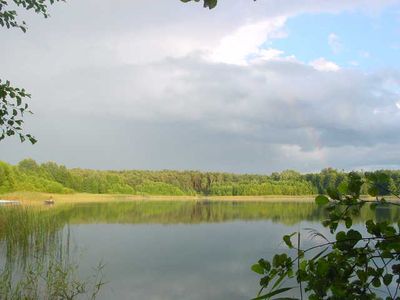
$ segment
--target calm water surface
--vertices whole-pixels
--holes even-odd
[[[146,202],[139,203],[124,203],[80,205],[56,209],[60,210],[59,218],[65,220],[64,232],[69,232],[69,241],[72,254],[78,262],[81,274],[91,274],[93,268],[101,261],[105,263],[105,279],[108,283],[102,290],[98,299],[151,299],[227,300],[251,299],[257,294],[259,276],[250,270],[250,266],[262,257],[269,258],[276,252],[286,251],[281,242],[282,235],[311,227],[328,234],[318,223],[325,216],[322,210],[311,203],[252,203]],[[397,218],[391,210],[377,210],[377,218]],[[306,246],[316,242],[308,240],[308,236],[303,233],[302,244]],[[360,221],[374,213],[368,210],[360,217]]]

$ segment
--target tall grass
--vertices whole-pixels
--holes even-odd
[[[34,300],[42,299],[49,300],[70,300],[78,298],[94,299],[103,284],[102,273],[103,265],[99,264],[94,273],[93,277],[80,280],[78,274],[78,264],[70,256],[69,229],[67,225],[67,220],[59,210],[24,207],[0,207],[0,299],[9,300],[25,299]]]

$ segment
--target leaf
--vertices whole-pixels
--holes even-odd
[[[208,7],[209,9],[213,9],[217,4],[217,0],[204,0],[204,7]]]
[[[377,288],[381,286],[381,282],[379,278],[377,277],[375,277],[372,281],[372,285]]]
[[[271,264],[270,262],[263,259],[260,259],[258,262],[258,264],[266,271],[264,272],[269,272],[271,269]]]
[[[297,233],[295,232],[289,235],[285,235],[283,238],[284,241],[287,246],[291,249],[293,248],[293,245],[291,241],[291,237]]]
[[[346,228],[350,228],[352,225],[352,221],[351,217],[347,217],[345,220],[345,224]]]
[[[391,281],[392,283],[393,275],[391,274],[386,274],[383,278],[383,282],[386,286],[390,285]]]
[[[342,241],[346,239],[346,233],[343,231],[341,231],[337,233],[336,236],[336,240],[338,241]]]
[[[327,205],[325,204],[329,203],[329,198],[323,195],[318,195],[315,199],[315,203],[318,205]]]
[[[254,264],[251,266],[251,270],[256,273],[263,275],[264,274],[264,270],[262,266],[261,266],[257,263],[258,264]]]

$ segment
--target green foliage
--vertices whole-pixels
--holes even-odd
[[[14,189],[15,184],[15,180],[13,172],[11,166],[5,163],[0,161],[0,193],[4,193],[13,191]]]
[[[0,162],[0,193],[16,191],[34,191],[39,192],[62,193],[80,192],[102,194],[178,195],[246,196],[286,195],[290,196],[299,195],[313,195],[326,192],[331,199],[339,199],[344,190],[351,188],[355,183],[349,184],[348,174],[331,169],[324,169],[318,174],[303,174],[290,170],[269,175],[236,174],[212,172],[184,171],[173,171],[169,170],[155,171],[128,170],[122,171],[102,171],[79,169],[68,169],[64,166],[51,162],[40,164],[31,159],[23,159],[16,167]],[[356,184],[361,185],[360,194],[387,195],[390,188],[396,190],[400,183],[400,171],[387,171],[381,170],[363,174],[353,173],[363,181]],[[327,196],[318,196],[317,203],[324,204],[329,200]],[[376,186],[366,183],[376,178],[380,178]],[[381,183],[382,179],[388,178],[388,184]]]
[[[4,139],[9,136],[18,135],[22,143],[27,139],[33,144],[36,143],[36,139],[32,135],[23,133],[23,118],[25,113],[31,113],[28,105],[25,100],[26,99],[30,98],[30,95],[23,89],[12,87],[9,81],[3,82],[0,78],[0,141]]]
[[[182,192],[179,188],[167,183],[159,182],[144,182],[144,183],[138,186],[137,185],[137,189],[138,193],[142,194],[157,195],[184,195],[183,190]]]
[[[93,193],[167,195],[208,195],[231,196],[252,195],[256,196],[271,195],[312,195],[318,191],[299,172],[295,178],[285,175],[281,176],[252,175],[245,174],[241,175],[225,173],[189,171],[141,171],[137,170],[127,171],[101,171],[77,169],[68,169],[64,166],[51,162],[44,163],[39,165],[33,159],[25,159],[16,166],[12,166],[4,163],[0,166],[0,192],[23,191],[32,191],[58,193],[80,192]],[[280,174],[286,174],[286,170]]]
[[[11,0],[0,0],[0,26],[8,28],[19,28],[25,33],[27,29],[25,21],[18,21],[18,13],[16,9],[23,10],[33,11],[38,14],[40,14],[47,19],[50,16],[48,12],[48,5],[56,2],[65,1],[63,0]],[[14,8],[9,9],[11,2]]]
[[[310,299],[400,299],[399,293],[400,277],[400,221],[396,226],[387,220],[380,220],[367,219],[363,231],[353,226],[353,219],[359,215],[362,208],[368,203],[372,211],[378,207],[399,206],[399,202],[389,202],[381,195],[388,193],[391,179],[387,172],[380,171],[361,175],[352,171],[348,176],[348,181],[337,188],[330,188],[328,193],[329,197],[322,195],[317,196],[315,202],[319,205],[325,207],[328,213],[328,217],[322,224],[330,229],[333,238],[328,238],[315,230],[311,230],[311,236],[319,237],[322,241],[303,250],[300,245],[300,233],[297,233],[297,246],[293,245],[291,238],[295,233],[283,237],[284,243],[296,253],[291,256],[286,253],[274,255],[272,263],[262,259],[256,264],[251,267],[253,271],[263,276],[260,281],[261,289],[256,299],[269,299],[298,287],[300,297],[290,299],[303,299],[303,292]],[[297,281],[298,286],[281,288],[282,281],[291,277]],[[364,187],[376,200],[363,200],[361,196]]]

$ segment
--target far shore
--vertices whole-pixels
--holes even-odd
[[[63,194],[55,194],[36,192],[14,192],[0,195],[0,198],[4,200],[11,200],[20,201],[22,205],[42,205],[46,200],[53,199],[56,204],[80,203],[119,202],[144,201],[218,201],[241,202],[313,202],[315,198],[315,195],[304,195],[300,196],[282,195],[252,196],[205,196],[201,195],[191,196],[176,196],[154,195],[136,195],[114,194],[93,194],[85,193]]]
[[[0,194],[0,199],[18,201],[23,205],[44,205],[46,200],[52,199],[57,206],[57,204],[100,203],[144,201],[208,201],[247,202],[314,202],[316,195],[301,195],[297,196],[289,195],[276,195],[254,196],[206,196],[202,195],[188,196],[145,195],[108,194],[72,193],[74,194],[56,194],[36,192],[11,192],[13,193]],[[365,195],[364,200],[373,200],[376,199]],[[392,197],[386,197],[387,200],[394,201],[400,201]]]

